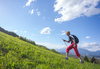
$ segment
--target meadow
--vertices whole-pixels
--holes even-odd
[[[18,37],[14,37],[6,34],[2,32],[0,32],[0,69],[100,69],[100,65],[99,64],[95,64],[87,62],[84,62],[84,64],[80,64],[79,60],[74,58],[69,57],[69,60],[64,59],[65,57],[65,55],[60,54],[50,51],[52,50],[47,50],[40,47],[36,45],[31,44],[19,39]]]

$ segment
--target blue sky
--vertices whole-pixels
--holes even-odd
[[[16,33],[21,36],[26,37],[34,41],[38,44],[44,45],[45,46],[49,48],[61,48],[66,47],[63,42],[62,39],[62,38],[68,40],[68,38],[65,34],[66,31],[71,31],[71,35],[72,34],[76,35],[79,39],[80,40],[79,47],[92,51],[95,51],[100,50],[100,0],[92,0],[94,1],[88,0],[76,0],[78,1],[70,0],[33,0],[0,0],[0,26],[7,30],[12,31]]]

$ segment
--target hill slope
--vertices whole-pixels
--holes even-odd
[[[100,65],[96,64],[93,64],[86,62],[84,64],[80,64],[78,59],[73,58],[69,58],[69,60],[62,59],[66,56],[65,55],[57,54],[49,50],[46,50],[34,45],[28,43],[21,40],[16,37],[11,36],[3,33],[1,31],[0,34],[0,69],[100,69]]]

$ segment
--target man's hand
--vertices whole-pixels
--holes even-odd
[[[68,42],[69,44],[69,41],[67,41],[63,39],[62,39],[64,42]]]
[[[63,39],[64,43],[65,42],[67,41]]]
[[[73,47],[75,48],[76,45],[74,43]]]

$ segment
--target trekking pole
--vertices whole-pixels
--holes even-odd
[[[74,58],[71,52],[69,51],[72,57]],[[64,42],[66,46],[67,48],[67,44]],[[63,39],[62,38],[62,40],[63,40]]]

